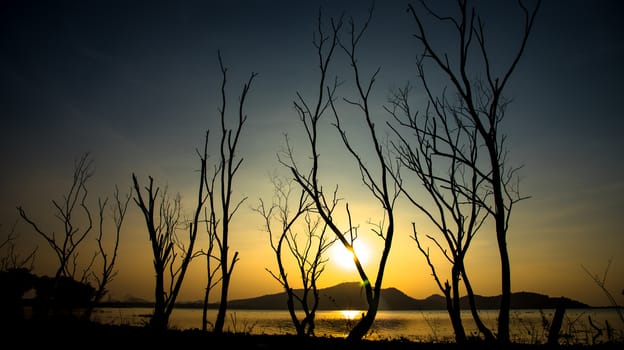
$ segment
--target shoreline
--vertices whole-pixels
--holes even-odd
[[[53,318],[45,320],[22,320],[0,325],[6,336],[2,337],[6,344],[14,344],[25,348],[38,347],[52,348],[57,346],[67,349],[91,347],[99,348],[110,348],[122,345],[136,344],[142,347],[165,348],[175,348],[191,346],[209,346],[213,348],[222,348],[214,345],[220,345],[226,348],[237,348],[270,350],[274,349],[305,350],[319,349],[328,350],[340,349],[385,350],[429,349],[433,350],[474,348],[483,349],[515,349],[519,350],[538,349],[559,349],[566,350],[589,349],[622,349],[624,345],[622,341],[590,345],[586,344],[560,344],[556,345],[542,344],[511,343],[506,345],[486,342],[480,339],[475,339],[463,344],[452,342],[423,342],[404,339],[372,340],[349,341],[345,338],[325,336],[301,337],[291,334],[260,334],[202,331],[198,329],[170,329],[159,331],[146,326],[105,324],[94,321],[83,321],[65,318]]]
[[[198,329],[169,329],[161,332],[145,326],[118,325],[104,324],[92,321],[83,321],[63,319],[39,320],[25,320],[2,325],[3,331],[7,331],[4,338],[5,344],[15,344],[25,348],[37,346],[53,347],[60,346],[67,349],[91,347],[102,348],[119,347],[120,345],[139,344],[143,347],[172,348],[191,346],[213,346],[218,344],[236,348],[271,350],[275,349],[304,350],[321,349],[325,350],[342,349],[380,350],[447,349],[537,349],[621,349],[624,344],[621,342],[592,345],[574,344],[553,346],[546,344],[530,344],[512,343],[504,346],[497,343],[487,343],[480,340],[474,340],[462,345],[452,342],[418,342],[401,339],[389,340],[371,340],[349,341],[344,338],[322,336],[308,337],[300,337],[291,334],[277,335],[272,334],[222,333],[205,332]]]

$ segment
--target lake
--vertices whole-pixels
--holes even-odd
[[[406,339],[412,341],[437,342],[454,341],[453,332],[446,310],[438,311],[379,311],[374,324],[366,338],[371,340],[388,339]],[[593,324],[602,329],[604,333],[595,341],[602,342],[608,340],[607,324],[613,328],[611,335],[615,339],[622,339],[624,335],[624,325],[619,318],[616,309],[567,309],[561,331],[563,342],[574,344],[594,344],[593,336],[598,333],[590,324],[590,317]],[[294,328],[286,310],[228,310],[224,331],[236,333],[267,334],[295,334]],[[548,334],[548,326],[554,314],[554,310],[512,310],[510,314],[511,339],[518,343],[544,343]],[[355,321],[361,315],[361,311],[334,310],[336,311],[318,311],[316,318],[316,336],[344,337]],[[152,308],[121,308],[108,307],[96,309],[93,315],[95,321],[108,324],[145,325],[149,319]],[[179,308],[175,309],[170,320],[170,327],[177,329],[201,329],[202,309]],[[484,323],[495,331],[498,310],[481,310],[480,314]],[[467,334],[478,334],[469,311],[463,311],[464,324]],[[216,317],[216,310],[209,310],[208,321],[213,322]]]

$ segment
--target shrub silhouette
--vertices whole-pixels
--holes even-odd
[[[37,277],[26,268],[11,268],[6,270],[0,271],[0,314],[3,322],[4,321],[19,319],[23,319],[23,298],[24,294],[33,288]]]
[[[48,311],[52,310],[52,316],[60,316],[73,317],[73,311],[78,308],[83,308],[88,307],[95,294],[95,290],[90,284],[77,281],[70,277],[66,277],[52,278],[47,276],[43,276],[36,279],[34,286],[36,293],[33,313],[37,317],[48,317]]]

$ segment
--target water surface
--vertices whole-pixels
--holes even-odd
[[[374,324],[366,339],[405,339],[413,341],[453,341],[453,330],[446,311],[379,311]],[[606,329],[612,327],[611,336],[621,340],[624,334],[624,325],[619,318],[615,309],[576,309],[567,310],[561,331],[563,342],[577,344],[593,344],[597,330],[591,326],[590,321],[598,328],[603,329],[603,334],[595,341],[605,341],[608,336]],[[294,334],[295,332],[288,312],[284,310],[228,310],[224,331],[236,333],[267,334]],[[520,343],[542,343],[546,341],[549,324],[553,317],[555,310],[512,310],[510,314],[510,329],[512,341]],[[358,310],[336,310],[332,311],[318,311],[316,318],[316,336],[345,337],[362,312]],[[145,325],[149,320],[152,308],[107,308],[97,308],[93,316],[94,320],[102,323],[136,325]],[[183,329],[201,329],[202,309],[179,308],[174,310],[170,323],[170,328]],[[496,329],[497,310],[479,311],[483,322],[495,332]],[[469,312],[464,310],[462,316],[467,334],[477,335],[477,329]],[[217,310],[208,310],[208,321],[213,322],[216,317]]]

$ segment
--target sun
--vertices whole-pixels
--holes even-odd
[[[355,265],[353,259],[353,254],[347,249],[339,242],[336,242],[331,249],[330,256],[330,264],[334,264],[344,269],[355,269]],[[361,264],[366,263],[369,257],[369,251],[366,246],[362,241],[356,240],[354,244],[354,249],[357,256]]]

